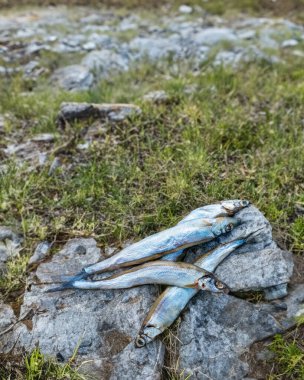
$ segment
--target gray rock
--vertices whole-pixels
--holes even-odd
[[[32,137],[32,141],[37,142],[47,142],[45,143],[53,142],[55,138],[55,135],[52,133],[42,133],[40,134],[35,135]]]
[[[237,37],[233,30],[228,28],[219,28],[214,27],[210,28],[207,28],[193,36],[193,39],[196,44],[213,45],[220,42],[226,41],[235,42],[237,41]]]
[[[56,170],[57,169],[62,166],[62,163],[59,157],[55,157],[51,164],[49,169],[48,174],[50,176],[54,175],[54,174]]]
[[[179,8],[179,12],[185,14],[191,14],[193,12],[193,8],[191,6],[185,5],[181,5]]]
[[[30,258],[28,264],[30,265],[38,262],[44,259],[48,253],[50,248],[51,248],[51,243],[45,241],[40,243],[39,243],[35,250],[33,255]]]
[[[298,41],[294,39],[291,39],[283,41],[281,46],[283,47],[281,48],[285,48],[294,47],[298,45]]]
[[[52,82],[54,82],[60,87],[69,91],[73,91],[84,90],[89,89],[93,84],[94,78],[92,74],[90,73],[89,69],[81,65],[73,65],[62,68],[55,71],[52,77]]]
[[[128,68],[128,62],[120,55],[110,50],[102,50],[100,51],[93,51],[88,54],[82,61],[82,65],[88,68],[89,70],[99,72],[105,74],[109,73],[110,70],[121,71],[126,71]]]
[[[22,238],[11,230],[12,229],[2,226],[0,226],[0,273],[5,271],[7,262],[10,258],[18,255],[21,248]]]
[[[192,374],[194,379],[211,379],[215,380],[228,379],[241,379],[248,374],[248,364],[240,358],[243,353],[247,351],[251,344],[288,328],[295,324],[294,316],[304,313],[304,292],[303,285],[295,289],[287,296],[286,289],[292,273],[293,267],[292,255],[279,249],[272,239],[271,227],[268,221],[256,207],[250,206],[236,215],[243,222],[229,234],[220,237],[219,242],[223,243],[245,237],[259,230],[245,245],[237,250],[219,265],[215,273],[219,278],[236,291],[265,290],[266,298],[271,299],[284,297],[281,304],[276,303],[272,304],[260,303],[256,305],[229,295],[199,294],[198,298],[194,298],[189,305],[189,309],[185,312],[183,321],[180,327],[178,337],[181,341],[180,356],[180,368],[185,370],[185,374]],[[188,254],[188,261],[193,261],[196,255],[204,253],[213,246],[215,242],[202,245]]]
[[[156,342],[141,350],[134,348],[133,340],[144,316],[157,294],[157,288],[153,286],[148,286],[118,291],[72,291],[46,294],[45,290],[55,285],[54,280],[58,280],[63,274],[69,274],[77,272],[84,266],[101,259],[100,251],[94,239],[73,239],[59,252],[53,256],[52,260],[39,266],[24,295],[24,300],[21,310],[21,315],[26,315],[32,309],[33,314],[31,330],[24,324],[17,324],[12,331],[5,335],[3,351],[7,351],[15,344],[15,352],[22,349],[31,350],[38,343],[43,353],[53,355],[60,353],[67,360],[79,344],[77,359],[79,363],[86,361],[92,361],[87,369],[92,373],[98,374],[99,378],[120,379],[142,379],[143,375],[149,379],[160,379],[161,369],[163,364],[164,350],[161,342]]]
[[[249,40],[253,39],[256,35],[256,31],[254,30],[248,29],[250,30],[242,30],[237,33],[237,35],[240,39]]]
[[[298,284],[292,286],[290,290],[289,295],[284,299],[283,299],[286,305],[287,309],[285,315],[281,316],[280,321],[286,330],[287,329],[294,326],[296,322],[296,318],[304,315],[304,284]]]
[[[272,232],[271,225],[259,210],[254,205],[244,209],[237,214],[237,218],[241,220],[242,224],[233,230],[230,234],[221,236],[218,240],[223,243],[237,239],[243,238],[258,231],[247,244],[237,250],[219,265],[215,273],[223,281],[234,291],[266,290],[269,294],[271,287],[286,285],[289,281],[293,270],[293,265],[292,254],[279,249],[272,239]],[[196,255],[204,253],[209,249],[213,247],[215,243],[211,242],[200,246],[195,252],[188,254],[188,260],[193,261]],[[280,287],[280,292],[276,293],[281,297],[286,295]]]
[[[0,337],[2,332],[16,322],[16,317],[12,308],[8,305],[1,303],[0,304]],[[1,345],[1,338],[0,341],[0,349],[2,348]]]
[[[74,102],[68,103],[61,103],[60,111],[58,115],[58,121],[61,123],[66,121],[70,122],[78,120],[86,120],[84,119],[93,120],[104,120],[108,119],[114,121],[120,121],[134,114],[142,112],[138,106],[131,104],[100,104],[78,103]]]
[[[0,134],[4,133],[5,125],[5,120],[4,116],[0,114]]]
[[[155,60],[169,56],[171,54],[179,54],[181,51],[181,46],[178,40],[178,37],[174,35],[173,39],[169,37],[137,37],[132,40],[129,44],[130,48],[138,53],[138,57],[141,58],[147,56],[150,60]]]
[[[225,295],[204,294],[201,292],[189,305],[189,310],[185,315],[180,327],[178,338],[181,342],[180,353],[180,368],[184,370],[186,375],[191,374],[193,379],[208,380],[206,379],[220,380],[224,379],[235,380],[242,379],[248,372],[248,364],[242,361],[239,357],[254,342],[265,338],[282,331],[279,324],[263,305],[254,305],[248,302]]]
[[[158,90],[160,91],[152,91],[144,95],[143,99],[150,102],[155,103],[163,103],[167,101],[169,97],[168,96],[166,92],[162,90]]]
[[[285,283],[277,285],[273,286],[272,286],[268,288],[264,289],[264,295],[266,300],[272,300],[284,297],[288,294],[287,285],[286,283]]]

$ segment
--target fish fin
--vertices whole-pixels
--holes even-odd
[[[186,288],[197,288],[197,283],[196,282],[191,284],[185,285],[182,287]]]

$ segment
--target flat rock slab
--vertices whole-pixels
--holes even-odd
[[[8,351],[15,344],[15,350],[25,348],[28,352],[38,344],[43,353],[55,356],[59,354],[67,359],[71,356],[78,345],[78,362],[89,361],[82,369],[103,379],[142,379],[143,373],[147,379],[159,379],[163,363],[164,349],[162,343],[158,341],[141,350],[135,348],[133,341],[147,310],[159,292],[155,286],[148,286],[118,291],[73,291],[45,294],[45,290],[53,286],[52,280],[62,274],[70,274],[80,270],[83,266],[101,259],[100,251],[94,239],[73,239],[49,262],[41,264],[26,291],[20,314],[25,316],[31,309],[34,315],[31,319],[17,324],[13,331],[5,335],[4,351]]]
[[[103,120],[120,121],[125,119],[133,114],[137,114],[141,112],[141,110],[138,106],[131,104],[95,104],[83,103],[71,102],[69,103],[63,102],[60,107],[60,111],[58,115],[59,124],[66,121],[71,122],[79,120]]]
[[[289,252],[282,251],[272,239],[272,232],[271,225],[261,212],[255,206],[251,206],[242,210],[235,216],[241,220],[241,225],[236,228],[229,234],[221,236],[216,242],[211,242],[200,246],[188,254],[188,261],[194,261],[197,255],[203,254],[218,244],[222,244],[237,239],[241,239],[257,232],[246,244],[238,249],[219,265],[215,272],[218,277],[230,287],[232,291],[256,291],[265,290],[268,299],[280,298],[287,295],[286,287],[292,274],[293,268],[293,263],[292,254]]]
[[[216,245],[245,237],[258,231],[246,244],[238,249],[219,265],[215,272],[219,279],[223,281],[234,291],[243,291],[264,290],[266,299],[273,299],[285,297],[279,304],[258,303],[257,305],[230,295],[216,295],[202,292],[189,303],[179,330],[178,338],[181,342],[180,353],[180,368],[185,371],[185,375],[192,375],[191,378],[203,380],[220,380],[224,379],[235,380],[243,379],[249,371],[248,364],[240,359],[241,355],[255,342],[281,332],[295,324],[293,317],[302,310],[301,303],[304,299],[299,296],[300,289],[295,289],[287,297],[287,285],[293,272],[293,265],[292,254],[281,250],[272,239],[272,230],[270,224],[261,212],[254,205],[242,210],[235,216],[241,220],[241,225],[234,229],[230,234],[221,236],[217,242],[213,242],[202,245],[188,254],[188,261],[194,261],[198,254],[203,254]]]
[[[263,305],[255,305],[231,296],[223,295],[216,296],[208,293],[199,295],[190,302],[188,309],[180,326],[179,338],[181,342],[180,353],[180,368],[184,370],[186,376],[191,374],[193,379],[207,380],[211,379],[216,380],[228,379],[233,380],[241,380],[248,372],[248,365],[238,358],[252,343],[283,331],[279,324]]]
[[[90,88],[93,84],[94,80],[93,74],[89,70],[89,69],[81,65],[71,65],[56,70],[53,74],[51,78],[52,83],[56,83],[60,87],[66,90],[71,91],[77,91],[86,90]]]

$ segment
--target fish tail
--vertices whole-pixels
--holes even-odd
[[[76,287],[74,285],[74,281],[70,281],[70,282],[63,283],[63,284],[57,287],[46,290],[46,293],[57,292],[57,291],[61,291],[69,289],[75,289]]]
[[[61,276],[61,280],[65,281],[60,286],[50,289],[49,288],[46,292],[48,293],[50,292],[54,292],[61,291],[67,289],[74,289],[77,287],[73,284],[77,281],[81,280],[85,280],[89,275],[84,269],[82,271],[73,276],[64,276],[66,275]]]
[[[90,275],[83,270],[82,271],[78,273],[75,275],[67,275],[51,276],[53,282],[55,283],[59,283],[72,282],[78,280],[87,279],[89,276]]]

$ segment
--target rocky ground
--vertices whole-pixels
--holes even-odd
[[[300,83],[304,41],[304,26],[284,18],[260,17],[239,14],[227,17],[209,14],[200,7],[184,5],[171,12],[128,11],[120,9],[97,9],[86,7],[53,7],[3,11],[0,17],[0,76],[2,93],[0,123],[1,194],[0,263],[1,279],[0,350],[2,354],[15,356],[29,354],[38,346],[43,354],[50,355],[60,362],[66,362],[78,350],[73,363],[86,378],[119,379],[127,378],[263,379],[274,375],[274,353],[268,349],[274,335],[283,334],[296,326],[303,313],[304,291],[303,266],[303,177],[300,153],[303,136],[303,87]],[[174,224],[193,208],[225,198],[248,198],[264,212],[252,206],[238,214],[244,224],[220,242],[236,238],[262,227],[263,231],[254,243],[240,249],[219,267],[217,274],[234,291],[229,295],[200,294],[191,301],[179,320],[165,336],[142,349],[135,349],[133,341],[144,317],[161,289],[153,285],[123,291],[44,293],[57,276],[79,271],[81,267],[107,257],[129,242]],[[299,361],[288,375],[278,373],[277,378],[301,379],[304,372],[302,343],[298,343]],[[189,258],[212,247],[206,245],[189,252]],[[274,238],[269,220],[274,226]]]
[[[84,8],[74,8],[72,12],[64,7],[31,10],[0,17],[0,46],[1,58],[0,75],[20,71],[26,76],[34,79],[43,74],[52,74],[51,81],[68,90],[79,90],[91,88],[99,77],[113,74],[113,72],[126,71],[131,65],[143,59],[155,61],[169,57],[173,58],[175,65],[186,60],[191,62],[193,70],[198,70],[201,63],[211,59],[214,65],[230,65],[236,68],[240,61],[248,62],[258,59],[276,63],[281,60],[282,51],[286,51],[290,54],[303,57],[301,44],[304,39],[303,27],[285,19],[255,18],[241,18],[233,21],[207,15],[203,10],[184,6],[180,8],[179,13],[173,16],[147,17],[132,13],[121,15],[112,11],[100,11]],[[69,63],[53,71],[49,66],[50,56],[55,60],[57,55],[67,55]]]

